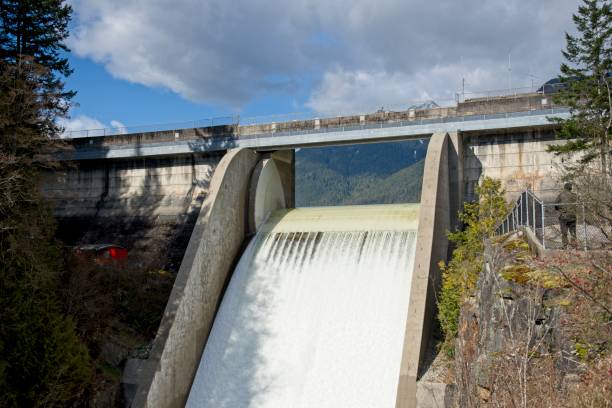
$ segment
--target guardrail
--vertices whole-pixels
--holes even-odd
[[[534,86],[536,85],[515,88],[511,88],[492,90],[459,92],[455,94],[455,99],[457,103],[475,99],[492,99],[502,97],[518,96],[519,95],[529,93],[538,93],[544,96],[554,94],[563,89],[567,85],[560,83],[553,84],[546,84],[539,86]]]
[[[391,120],[383,122],[366,122],[340,126],[313,127],[296,130],[272,130],[268,132],[244,134],[241,134],[240,129],[236,129],[228,130],[228,133],[212,134],[206,140],[230,140],[253,139],[274,136],[287,136],[302,135],[361,130],[401,127],[423,126],[441,124],[456,124],[474,121],[497,119],[508,119],[535,116],[567,114],[570,110],[567,108],[551,108],[546,109],[518,112],[457,116],[453,116],[438,118],[407,120]],[[170,144],[173,142],[180,142],[174,136],[171,140],[165,140],[159,139],[150,143],[157,143]],[[131,145],[127,142],[118,142],[113,148],[131,147]],[[172,128],[167,131],[180,130],[180,128]],[[90,139],[90,144],[95,146],[93,139]],[[80,147],[81,150],[86,147]]]
[[[477,131],[516,127],[543,126],[550,125],[549,115],[564,118],[570,116],[566,108],[551,109],[487,115],[475,115],[429,119],[379,122],[363,122],[342,126],[316,127],[312,121],[307,129],[285,130],[260,129],[258,133],[242,133],[245,128],[236,128],[218,129],[214,132],[165,132],[121,138],[114,139],[90,138],[83,143],[74,143],[74,151],[66,155],[58,153],[57,160],[84,160],[110,158],[120,158],[159,155],[171,155],[190,154],[194,152],[217,151],[240,147],[245,148],[276,148],[282,146],[303,146],[311,144],[335,144],[363,140],[373,141],[394,138],[425,138],[436,132]]]
[[[589,209],[589,203],[582,202],[564,203],[560,202],[550,203],[545,203],[530,190],[526,190],[521,194],[508,214],[496,230],[499,235],[525,228],[529,228],[545,249],[564,249],[568,247],[585,250],[610,248],[612,234],[612,226],[605,222],[601,222]]]
[[[193,121],[158,124],[116,127],[95,129],[75,130],[65,132],[63,137],[70,138],[95,137],[113,136],[124,134],[179,130],[181,129],[207,127],[226,125],[238,125],[240,121],[239,115],[227,116],[202,119]]]
[[[69,138],[111,136],[125,134],[176,130],[227,125],[256,125],[260,124],[312,120],[322,118],[326,119],[340,117],[369,115],[375,112],[402,112],[414,109],[421,109],[425,106],[437,105],[429,109],[433,111],[446,109],[454,105],[474,99],[486,99],[485,103],[501,97],[512,96],[537,92],[536,87],[522,87],[509,89],[486,91],[472,91],[455,94],[455,99],[437,99],[435,103],[431,99],[424,101],[408,101],[402,106],[379,107],[378,111],[360,112],[309,112],[303,112],[246,117],[238,115],[229,115],[182,122],[115,127],[66,131],[63,136]]]

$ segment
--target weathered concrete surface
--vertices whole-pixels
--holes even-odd
[[[446,260],[448,244],[446,233],[450,226],[449,166],[448,161],[450,141],[447,134],[434,134],[429,143],[425,164],[422,190],[415,262],[410,290],[410,301],[406,326],[396,404],[396,408],[412,408],[416,407],[417,379],[420,364],[427,347],[427,342],[435,316],[435,293],[439,284],[440,274],[438,264],[439,260]]]
[[[254,170],[249,191],[248,224],[248,234],[254,234],[273,211],[286,208],[286,202],[282,183],[276,160],[272,158],[268,158],[260,161]]]
[[[208,186],[215,168],[222,156],[196,154],[189,156],[165,158],[93,161],[73,163],[58,170],[45,172],[40,185],[41,193],[51,201],[58,224],[57,237],[65,244],[70,246],[109,243],[125,246],[130,252],[130,265],[177,272],[201,206],[208,192]]]
[[[204,203],[189,243],[169,300],[149,359],[155,362],[156,370],[149,374],[138,391],[133,406],[138,407],[183,407],[187,397],[222,294],[223,287],[231,272],[234,261],[242,246],[246,230],[247,194],[252,171],[259,159],[259,154],[249,150],[229,151],[219,163],[210,183],[209,194]]]
[[[454,390],[452,385],[438,382],[427,382],[419,381],[417,384],[417,392],[416,397],[417,403],[416,408],[451,408],[453,405],[453,392]]]
[[[464,156],[463,139],[459,132],[453,132],[449,134],[449,153],[448,157],[449,177],[449,199],[450,221],[451,230],[459,227],[460,221],[458,217],[458,212],[462,209],[464,188]]]
[[[108,217],[123,216],[173,217],[188,211],[200,199],[207,193],[209,183],[215,168],[221,156],[215,155],[194,154],[189,156],[180,156],[160,158],[141,158],[122,160],[108,160],[76,163],[69,167],[43,173],[40,189],[44,196],[51,200],[54,206],[54,213],[58,218],[77,217]]]
[[[459,103],[456,111],[457,115],[476,114],[527,111],[549,108],[554,106],[552,99],[548,96],[538,93],[525,93],[505,96],[496,96],[482,97],[467,99],[463,102]]]
[[[507,199],[512,200],[529,187],[537,196],[546,200],[555,198],[560,188],[557,182],[557,176],[562,158],[546,151],[548,146],[559,143],[555,138],[553,129],[543,130],[533,129],[513,130],[509,129],[504,131],[486,132],[471,132],[463,134],[464,174],[465,191],[464,198],[467,202],[475,200],[475,188],[481,178],[487,176],[500,179],[507,192]]]
[[[291,149],[292,150],[282,150],[273,152],[272,157],[275,161],[276,166],[279,172],[283,188],[286,206],[289,208],[295,207],[295,151]]]
[[[142,384],[156,368],[154,360],[146,359],[148,360],[129,358],[125,361],[125,365],[122,373],[121,382],[121,389],[124,401],[128,407],[129,402],[134,400],[140,386],[148,386],[148,384]]]

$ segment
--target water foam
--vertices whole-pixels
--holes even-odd
[[[393,205],[385,206],[302,209],[279,212],[259,231],[247,248],[235,270],[219,310],[201,360],[186,407],[394,407],[408,306],[410,283],[414,261],[418,205]]]

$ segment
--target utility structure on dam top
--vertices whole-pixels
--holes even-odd
[[[349,234],[347,247],[363,245],[370,249],[355,250],[354,254],[382,255],[384,238],[370,238],[393,230],[389,223],[401,226],[398,236],[407,250],[388,254],[389,261],[401,266],[404,288],[393,307],[395,342],[389,345],[384,372],[390,376],[380,392],[397,407],[426,406],[436,388],[419,382],[435,312],[435,293],[440,279],[438,261],[448,259],[447,231],[458,226],[457,213],[465,200],[474,200],[474,187],[483,174],[503,180],[509,198],[528,187],[545,197],[557,189],[554,173],[556,158],[545,150],[547,145],[554,142],[554,126],[547,117],[567,117],[567,110],[553,105],[545,95],[534,93],[493,98],[468,100],[450,108],[422,109],[249,126],[221,126],[72,139],[73,151],[59,157],[74,162],[72,168],[46,173],[41,189],[55,203],[55,213],[63,225],[108,225],[139,217],[147,220],[153,236],[159,228],[173,227],[188,241],[185,251],[176,255],[180,268],[152,349],[147,360],[128,360],[123,378],[136,407],[183,407],[188,401],[203,401],[204,406],[223,406],[223,390],[218,390],[205,380],[207,373],[222,364],[204,350],[209,338],[222,350],[223,329],[237,337],[246,335],[226,317],[257,307],[256,299],[266,296],[265,288],[248,286],[255,279],[280,277],[277,265],[310,253],[309,261],[289,263],[307,271],[310,262],[327,269],[338,257],[329,258],[331,237],[325,225],[333,225]],[[296,214],[295,209],[294,152],[296,148],[412,139],[429,138],[420,204],[396,209],[375,205],[359,215],[359,221],[342,222],[343,213],[353,214],[354,209]],[[256,401],[275,401],[265,390],[286,388],[279,394],[298,407],[313,400],[292,390],[282,378],[260,389],[247,380],[241,392]],[[275,360],[266,360],[264,343],[252,342],[247,345],[259,358],[252,376],[274,374]],[[311,387],[333,386],[312,380],[319,377],[342,382],[343,377],[311,376],[306,368],[294,371]],[[279,261],[256,271],[248,268],[261,253],[277,254]],[[299,339],[296,354],[305,352],[326,339]],[[196,393],[199,386],[217,390],[219,399]],[[279,333],[269,344],[284,344],[285,334]],[[347,318],[347,334],[360,327]],[[228,366],[244,364],[240,353]],[[368,399],[368,390],[354,389],[354,393]],[[265,246],[275,240],[287,243],[275,248]],[[358,271],[362,256],[350,260]],[[252,320],[266,326],[267,322],[261,315]],[[411,259],[400,258],[405,251],[414,251]],[[356,293],[369,285],[366,275]],[[333,370],[333,360],[318,368]],[[355,370],[382,368],[365,364]],[[381,301],[372,293],[372,308]],[[247,242],[261,242],[261,247],[254,244],[245,251]],[[344,337],[346,348],[355,343]],[[295,222],[305,216],[309,222]],[[333,335],[323,330],[321,336]]]

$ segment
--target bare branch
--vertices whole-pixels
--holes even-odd
[[[559,272],[569,283],[577,289],[589,299],[594,303],[606,311],[608,314],[612,315],[612,310],[610,310],[607,306],[603,304],[593,297],[590,293],[570,279],[560,267],[556,266],[552,267]]]

